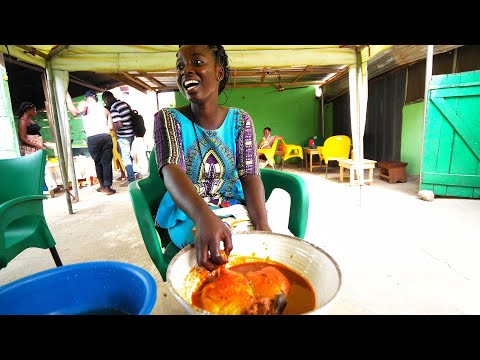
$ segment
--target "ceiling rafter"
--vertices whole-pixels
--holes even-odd
[[[24,50],[24,52],[29,54],[33,56],[37,56],[37,55],[47,60],[49,60],[49,56],[39,51],[35,48],[25,45],[14,45],[16,46],[23,50]]]
[[[250,88],[270,86],[277,86],[279,75],[283,86],[296,86],[323,85],[325,98],[329,100],[348,87],[348,66],[354,58],[353,53],[360,51],[368,62],[368,77],[374,78],[394,68],[424,59],[426,46],[410,45],[394,45],[390,47],[385,45],[345,45],[314,46],[309,50],[308,46],[269,46],[254,47],[241,45],[232,47],[231,76],[228,84],[228,88]],[[0,49],[4,54],[43,68],[44,60],[55,62],[57,69],[64,69],[69,60],[90,61],[95,64],[99,71],[79,66],[70,66],[75,76],[85,82],[91,88],[97,84],[97,88],[104,87],[110,88],[122,84],[128,85],[144,93],[153,92],[178,91],[176,79],[177,75],[174,62],[167,59],[176,52],[177,46],[163,45],[154,46],[126,45],[117,46],[113,48],[95,45],[0,45]],[[433,54],[442,53],[457,48],[463,45],[435,45]],[[102,77],[118,81],[103,81]],[[95,75],[101,79],[96,83]]]
[[[88,88],[101,92],[102,92],[106,89],[103,89],[99,87],[82,80],[75,77],[70,74],[69,77],[69,81]]]
[[[126,72],[119,73],[124,76],[128,79],[136,83],[140,86],[144,87],[147,90],[155,91],[153,88],[137,77],[130,74]]]
[[[159,81],[155,78],[151,77],[147,77],[147,79],[148,79],[154,83],[159,87],[163,88],[167,88],[167,86],[161,82]]]
[[[303,72],[302,72],[291,82],[294,83],[299,79],[305,75],[311,67],[310,65],[309,65],[305,67]]]
[[[147,72],[139,72],[138,76],[144,77],[146,78],[157,85],[157,86],[162,87],[167,87],[165,84],[158,80],[153,76]]]
[[[268,68],[267,67],[263,67],[262,70],[262,72],[260,82],[261,83],[263,84],[265,82],[265,78],[267,74],[268,70]]]
[[[119,81],[125,84],[134,88],[143,93],[147,94],[148,91],[143,86],[139,86],[135,81],[133,81],[126,77],[121,74],[117,73],[109,73],[107,75],[114,79]]]
[[[48,56],[48,59],[51,59],[55,57],[56,56],[58,56],[70,47],[70,45],[59,45],[57,46],[51,50]]]

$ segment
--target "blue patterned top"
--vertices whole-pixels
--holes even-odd
[[[212,208],[217,208],[227,204],[232,205],[240,203],[245,204],[245,200],[240,178],[251,174],[260,175],[256,144],[254,124],[248,113],[241,109],[230,107],[223,123],[217,130],[206,130],[195,124],[176,109],[170,108],[161,109],[163,121],[157,112],[155,117],[154,128],[154,135],[157,164],[162,177],[161,168],[167,164],[177,164],[184,170],[193,183],[197,191]],[[178,247],[183,247],[187,237],[189,243],[194,241],[190,235],[193,223],[174,203],[168,191],[161,201],[156,217],[156,222],[160,227],[168,229],[172,240]],[[189,226],[178,234],[170,230],[188,219]]]

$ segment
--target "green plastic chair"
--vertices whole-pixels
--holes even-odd
[[[148,252],[164,281],[166,281],[166,271],[171,260],[180,249],[173,244],[168,236],[162,236],[155,227],[154,218],[161,200],[166,192],[166,188],[163,181],[160,177],[156,160],[155,151],[151,151],[149,158],[149,176],[129,184],[129,191],[138,225]],[[271,169],[261,169],[261,176],[265,189],[266,200],[275,188],[283,189],[289,193],[291,198],[289,223],[288,228],[295,237],[304,238],[308,219],[309,205],[309,194],[305,182],[300,176]]]
[[[6,267],[10,261],[27,248],[35,247],[45,249],[49,249],[57,267],[62,266],[61,260],[55,247],[56,243],[48,227],[44,214],[43,201],[47,196],[43,195],[44,177],[46,162],[46,150],[40,150],[29,155],[8,159],[0,159],[0,206],[0,269]]]

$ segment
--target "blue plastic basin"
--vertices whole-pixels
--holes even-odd
[[[150,273],[139,267],[128,263],[109,261],[95,261],[61,266],[27,276],[0,287],[0,314],[7,315],[82,315],[107,314],[146,315],[150,314],[156,302],[157,290],[156,282]]]

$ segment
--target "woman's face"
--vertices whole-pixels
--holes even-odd
[[[182,45],[177,54],[176,71],[177,69],[177,85],[179,90],[186,99],[192,102],[196,102],[200,103],[212,98],[217,102],[218,96],[219,81],[223,79],[223,68],[219,65],[215,63],[215,59],[210,49],[205,45]]]
[[[32,107],[30,108],[25,112],[28,114],[31,116],[32,116],[32,117],[37,115],[36,107]]]
[[[263,131],[264,137],[268,137],[270,135],[270,131],[268,129],[264,129]]]

